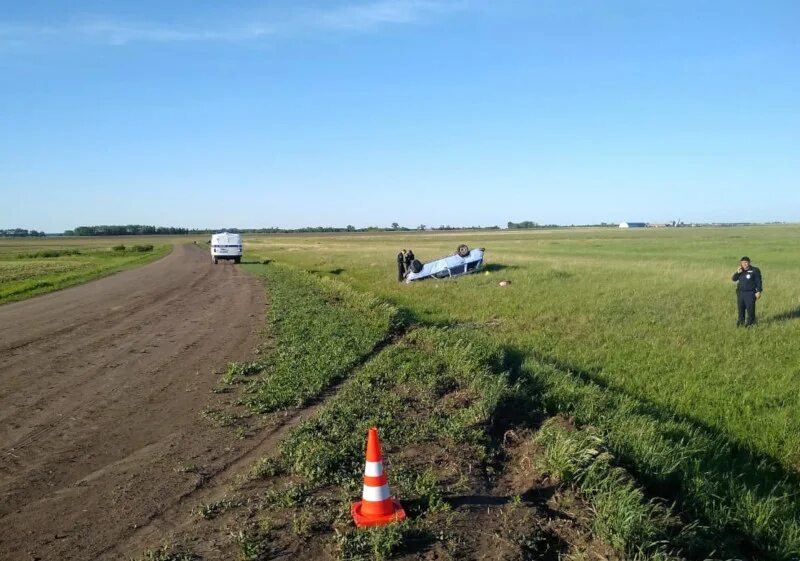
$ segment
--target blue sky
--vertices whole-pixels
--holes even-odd
[[[325,225],[487,225],[526,220],[563,224],[608,221],[800,221],[800,2],[612,1],[353,0],[344,2],[84,1],[79,3],[0,0],[0,227],[23,227],[59,231],[78,225],[108,223],[243,227]]]

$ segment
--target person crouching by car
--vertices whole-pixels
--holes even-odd
[[[407,274],[412,270],[411,265],[414,260],[415,260],[415,256],[412,250],[408,249],[405,254],[404,262],[406,274]]]
[[[405,256],[406,250],[402,249],[397,255],[398,282],[402,282],[404,279],[406,269],[405,262]]]

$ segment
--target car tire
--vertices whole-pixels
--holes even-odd
[[[419,260],[414,259],[410,264],[410,268],[413,273],[418,273],[422,271],[423,265]]]
[[[457,255],[463,258],[469,256],[470,252],[469,248],[466,244],[462,244],[457,247],[457,252],[456,250]]]
[[[218,260],[217,258],[213,258],[212,260],[214,265],[218,264]]]
[[[234,263],[236,264],[240,264],[241,260],[241,257],[235,257],[234,259]]]

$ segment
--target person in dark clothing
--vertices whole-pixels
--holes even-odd
[[[406,270],[405,261],[405,254],[406,250],[404,249],[397,254],[398,281],[399,282],[403,282]]]
[[[404,265],[405,265],[406,273],[407,273],[412,270],[411,269],[411,263],[415,260],[415,256],[412,250],[408,249],[405,254]]]
[[[732,281],[736,282],[737,304],[738,312],[737,327],[744,325],[746,327],[753,325],[756,321],[756,302],[761,296],[763,290],[761,273],[759,269],[751,265],[750,258],[746,256],[741,258],[739,267],[732,277]]]

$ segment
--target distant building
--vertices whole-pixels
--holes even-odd
[[[619,224],[619,228],[645,228],[647,227],[647,223],[641,222],[623,222]]]

